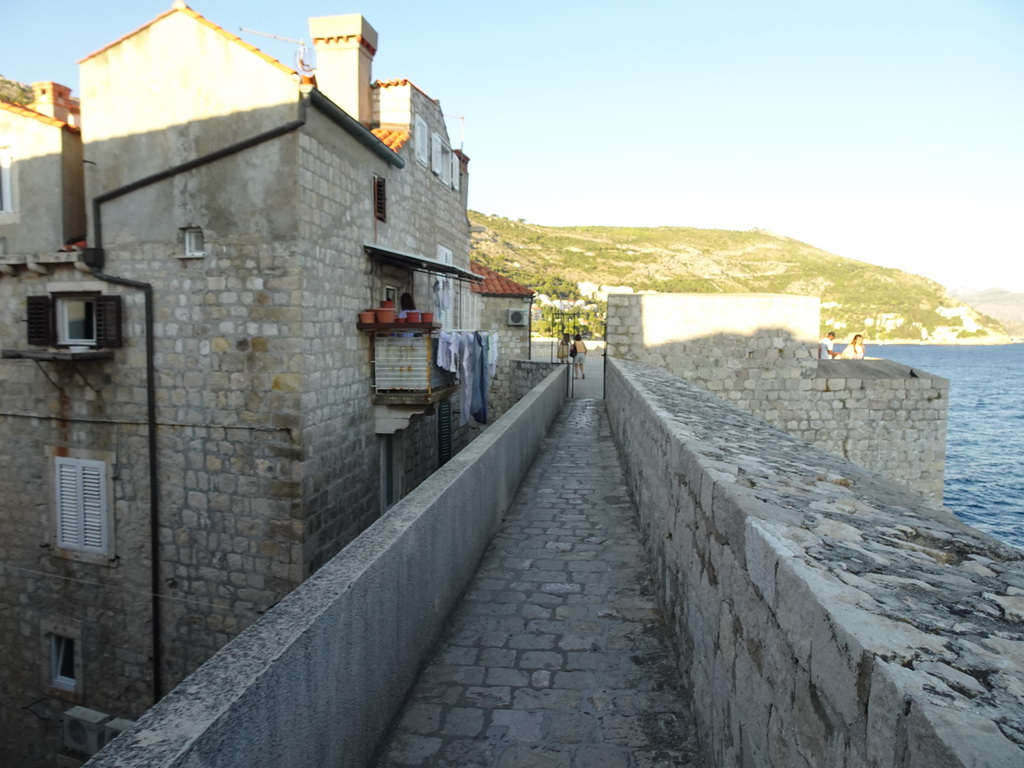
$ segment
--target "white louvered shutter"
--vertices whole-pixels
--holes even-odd
[[[430,135],[428,132],[426,121],[420,116],[415,116],[414,129],[415,133],[414,137],[416,158],[421,164],[425,166],[429,165],[430,147]]]
[[[431,147],[431,169],[437,176],[442,176],[444,170],[443,159],[443,144],[442,137],[436,132],[431,135],[432,142]]]
[[[107,551],[107,506],[105,476],[105,466],[104,462],[67,458],[56,458],[57,507],[57,545],[62,548],[101,553]]]
[[[450,154],[451,160],[451,186],[455,191],[459,191],[460,187],[460,161],[458,155],[453,152]]]

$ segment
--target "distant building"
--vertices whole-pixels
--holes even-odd
[[[536,292],[473,260],[470,265],[472,271],[483,279],[470,285],[471,292],[479,301],[480,329],[495,331],[499,340],[497,372],[490,384],[490,420],[497,418],[519,399],[517,390],[512,381],[512,361],[529,359],[533,300]]]

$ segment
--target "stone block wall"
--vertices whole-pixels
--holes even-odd
[[[495,331],[498,335],[499,343],[499,354],[495,377],[490,381],[489,400],[489,420],[497,419],[515,403],[529,389],[523,390],[518,387],[514,377],[514,369],[517,363],[529,358],[529,326],[515,327],[507,326],[507,309],[526,309],[529,305],[524,303],[520,298],[508,298],[484,296],[478,298],[480,309],[480,317],[479,326],[481,330]]]
[[[544,382],[514,406],[486,432],[381,517],[345,549],[149,711],[135,725],[87,763],[92,768],[198,768],[215,764],[223,768],[338,766],[365,767],[388,735],[388,730],[463,593],[565,399],[564,380],[552,371]]]
[[[948,401],[948,381],[889,361],[829,361],[817,359],[819,304],[817,298],[785,295],[737,294],[614,294],[609,297],[607,335],[609,356],[645,363],[663,369],[782,429],[911,487],[931,499],[942,499]]]
[[[638,512],[642,536],[655,566],[655,585],[677,643],[680,666],[689,672],[700,735],[710,765],[785,768],[820,766],[1024,766],[1024,699],[1019,682],[1024,672],[1024,554],[957,522],[948,512],[905,488],[777,429],[661,369],[614,358],[608,361],[606,379],[609,419]]]

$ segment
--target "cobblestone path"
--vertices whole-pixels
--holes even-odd
[[[415,688],[377,768],[405,766],[442,766],[455,768],[699,768],[700,764],[689,713],[689,699],[676,667],[658,611],[650,594],[648,569],[601,399],[570,399],[554,425],[442,641]]]

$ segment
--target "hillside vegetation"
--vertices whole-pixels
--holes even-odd
[[[883,268],[832,254],[791,238],[779,236],[764,230],[736,231],[670,227],[644,228],[614,227],[546,227],[470,211],[474,259],[542,293],[565,299],[581,298],[581,285],[629,287],[635,291],[703,293],[776,293],[818,296],[822,303],[822,332],[834,329],[841,340],[859,331],[874,341],[1002,343],[1008,340],[999,323],[949,296],[939,283],[895,269]]]

